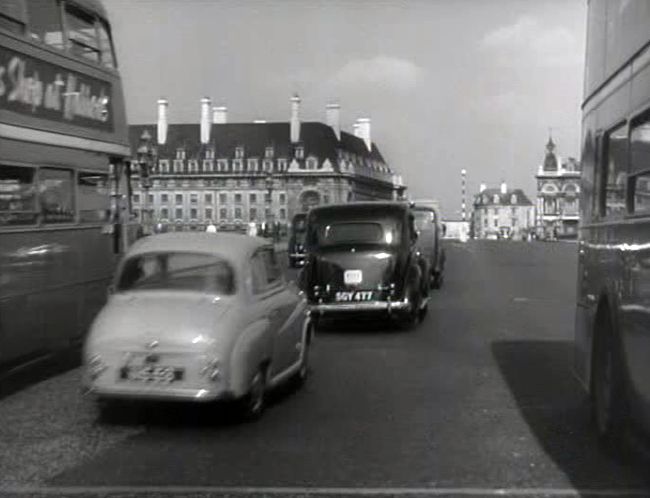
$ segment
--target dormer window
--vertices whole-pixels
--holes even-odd
[[[493,197],[493,202],[494,204],[498,204],[499,202],[499,197],[496,193]]]
[[[169,173],[169,167],[170,167],[168,159],[163,159],[159,160],[159,171],[162,173]]]
[[[297,146],[295,150],[295,157],[298,159],[303,159],[304,157],[304,147],[302,146]]]
[[[209,148],[207,148],[205,152],[205,158],[208,159],[214,159],[215,153],[214,149],[211,147]]]
[[[265,159],[263,162],[263,171],[268,172],[272,172],[273,170],[273,161],[269,159]]]
[[[243,160],[241,159],[236,159],[234,160],[233,161],[233,172],[242,172],[243,170]]]
[[[274,155],[274,148],[270,146],[265,148],[265,158],[272,158]]]
[[[309,157],[306,162],[307,168],[309,170],[313,170],[317,169],[318,163],[317,159],[313,157]]]
[[[214,164],[212,159],[207,159],[203,161],[203,171],[208,173],[212,173],[213,171]]]
[[[180,160],[184,160],[185,158],[185,149],[183,148],[177,148],[176,151],[176,159]]]
[[[228,168],[228,160],[226,159],[219,159],[217,162],[217,171],[220,172],[226,172]]]
[[[279,171],[286,171],[287,169],[287,159],[285,158],[282,158],[278,159],[278,165]]]
[[[183,160],[179,159],[175,159],[173,162],[173,165],[174,173],[182,173],[183,171]]]
[[[194,160],[190,160],[189,163],[188,167],[189,173],[198,173],[199,169],[198,165],[198,161]]]
[[[258,159],[256,158],[249,158],[247,162],[247,167],[249,172],[257,172],[258,170]]]
[[[242,146],[237,146],[235,150],[235,158],[240,159],[244,157],[244,147]]]
[[[510,199],[510,203],[513,204],[517,204],[518,199],[516,194],[512,194]]]

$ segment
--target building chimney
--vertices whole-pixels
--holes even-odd
[[[340,105],[333,103],[331,104],[327,104],[326,109],[326,119],[327,125],[332,128],[338,140],[340,140]]]
[[[300,141],[300,117],[299,119],[300,103],[301,101],[298,95],[294,95],[291,99],[291,109],[290,132],[290,137],[291,143],[296,143]]]
[[[223,106],[216,106],[212,108],[212,124],[227,124],[227,107]]]
[[[505,181],[502,181],[500,189],[501,193],[501,194],[505,195],[507,192],[507,185]]]
[[[158,110],[157,135],[157,143],[160,145],[164,145],[167,139],[168,121],[167,115],[168,107],[168,101],[163,98],[157,100]]]
[[[252,122],[255,124],[263,124],[267,123],[267,121],[262,119],[257,119]]]
[[[481,193],[485,191],[486,189],[486,185],[485,183],[481,183],[479,189],[479,193]]]
[[[358,121],[353,124],[353,132],[354,136],[358,137],[362,136],[360,134],[360,127]]]
[[[360,118],[357,120],[359,133],[359,137],[363,139],[365,143],[368,150],[370,151],[372,150],[371,131],[371,122],[369,118]]]
[[[201,107],[200,130],[200,139],[202,144],[207,144],[210,139],[211,124],[210,117],[211,101],[208,97],[201,98]]]

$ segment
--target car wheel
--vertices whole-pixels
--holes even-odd
[[[307,333],[303,346],[303,350],[301,354],[301,361],[300,366],[295,376],[295,382],[298,387],[303,386],[306,382],[309,376],[310,372],[309,362],[310,350],[310,345],[311,341],[309,335],[312,331],[311,326]]]
[[[609,312],[598,313],[595,340],[594,360],[592,371],[592,394],[591,398],[592,416],[599,438],[606,448],[622,456],[625,439],[629,426],[629,418],[628,405],[625,393],[625,385],[622,360],[619,347],[613,332]]]
[[[245,420],[251,421],[259,419],[265,408],[266,400],[267,368],[261,367],[255,374],[251,381],[247,395],[244,397],[242,407],[242,415]]]
[[[418,292],[411,288],[407,293],[409,297],[409,301],[411,304],[411,309],[403,314],[400,321],[400,328],[404,330],[410,330],[416,327],[418,323],[420,315],[420,304],[421,300]]]

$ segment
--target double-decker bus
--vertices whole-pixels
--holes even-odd
[[[631,428],[640,428],[650,434],[650,3],[646,0],[591,0],[588,5],[588,21],[582,139],[581,217],[577,285],[577,308],[575,328],[575,369],[578,377],[589,392],[595,425],[602,440],[619,448],[626,440]]]
[[[96,313],[105,301],[107,285],[119,254],[126,245],[125,220],[129,219],[128,170],[129,147],[122,89],[106,13],[98,0],[0,0],[0,368],[4,372],[72,345],[79,341]]]

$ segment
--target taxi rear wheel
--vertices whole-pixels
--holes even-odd
[[[267,368],[263,367],[260,367],[251,380],[248,392],[242,401],[241,409],[243,418],[248,421],[256,420],[260,418],[265,408],[266,402]]]

